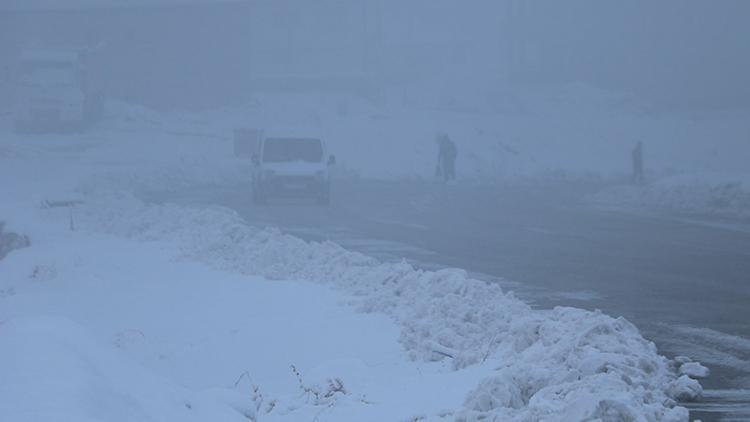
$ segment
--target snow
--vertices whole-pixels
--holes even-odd
[[[677,399],[695,399],[702,391],[700,384],[665,357],[626,320],[575,308],[534,309],[495,284],[473,279],[462,269],[418,270],[406,262],[386,263],[327,242],[309,243],[271,228],[255,227],[228,208],[146,204],[137,197],[139,190],[247,181],[246,164],[231,157],[231,137],[216,129],[218,120],[230,134],[231,112],[216,120],[183,114],[165,115],[121,104],[110,107],[111,119],[84,135],[21,137],[8,134],[0,137],[0,178],[4,195],[0,215],[8,229],[31,238],[31,247],[11,251],[0,266],[0,410],[14,420],[64,419],[73,420],[329,420],[535,420],[584,419],[687,420],[687,410],[675,404]],[[84,200],[73,208],[46,208],[39,205],[50,198]],[[343,154],[355,168],[358,164],[345,148]]]
[[[692,400],[692,398],[702,394],[703,390],[699,382],[691,378],[687,375],[681,375],[677,380],[672,382],[668,388],[668,394],[678,400]]]
[[[628,109],[604,105],[623,103],[621,95],[575,86],[558,93],[519,88],[503,95],[513,99],[510,108],[495,112],[469,112],[460,107],[442,108],[423,98],[427,93],[415,92],[407,99],[392,93],[383,104],[367,102],[353,97],[329,95],[258,95],[254,102],[244,107],[224,110],[212,116],[212,121],[226,121],[228,126],[261,127],[277,132],[286,127],[302,127],[326,139],[330,152],[336,154],[339,164],[367,178],[412,178],[427,179],[433,176],[437,153],[434,141],[437,132],[446,132],[458,146],[457,170],[459,179],[489,182],[546,177],[609,179],[621,180],[631,173],[630,151],[638,140],[644,143],[647,171],[659,177],[678,172],[736,172],[747,174],[742,152],[750,154],[747,136],[750,132],[750,120],[744,112],[705,115],[698,118],[688,115],[665,115],[650,113],[637,104]]]
[[[398,344],[399,328],[383,316],[361,314],[344,305],[346,297],[306,281],[269,281],[210,269],[202,265],[174,259],[172,250],[163,242],[145,242],[89,234],[77,233],[60,237],[59,244],[38,245],[43,250],[18,252],[0,274],[5,283],[12,280],[14,295],[6,299],[0,314],[0,321],[28,313],[54,314],[86,324],[94,337],[157,374],[187,388],[237,407],[253,407],[248,389],[257,384],[268,401],[276,399],[279,407],[263,420],[306,420],[323,411],[333,420],[391,420],[408,417],[410,408],[439,413],[445,406],[459,408],[467,387],[482,377],[488,368],[462,372],[447,371],[443,365],[413,365]],[[329,402],[315,402],[310,394],[303,396],[290,366],[298,367],[306,386],[326,385],[328,379],[341,378],[348,394],[335,397],[336,409],[328,409]],[[234,382],[244,373],[250,374],[235,389]],[[147,414],[157,420],[174,420],[157,416],[152,411]],[[3,364],[18,365],[14,360],[5,360]],[[440,385],[435,389],[425,389],[425,385]],[[73,241],[76,249],[64,248]],[[35,358],[26,365],[37,366]],[[89,342],[79,347],[88,350]],[[59,330],[54,324],[49,330]]]
[[[692,378],[703,378],[708,377],[709,373],[710,373],[709,369],[697,362],[686,362],[680,366],[679,371],[680,374],[686,375]]]
[[[55,420],[95,421],[166,420],[201,421],[209,420],[244,421],[240,414],[225,406],[188,391],[153,374],[126,358],[111,345],[102,344],[93,339],[84,328],[66,318],[54,317],[26,317],[11,319],[0,324],[0,356],[3,378],[0,384],[0,413],[10,420],[24,421]]]
[[[634,209],[663,210],[690,215],[724,218],[747,221],[750,217],[750,173],[694,173],[661,178],[645,186],[620,185],[608,188],[593,196],[592,200],[603,206]]]

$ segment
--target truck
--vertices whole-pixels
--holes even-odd
[[[87,55],[85,51],[50,49],[29,49],[21,53],[14,77],[14,104],[12,109],[14,125],[17,132],[25,133],[32,132],[65,132],[82,130],[100,116],[102,107],[101,96],[90,86],[87,64]]]

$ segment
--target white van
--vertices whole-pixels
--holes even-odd
[[[324,141],[317,138],[273,137],[266,137],[261,140],[257,150],[253,157],[253,200],[257,203],[265,203],[268,198],[279,197],[312,197],[322,204],[330,204],[331,184],[330,167],[335,164],[335,157],[328,154]]]

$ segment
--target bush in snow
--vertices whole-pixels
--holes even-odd
[[[344,386],[343,381],[339,378],[332,378],[327,380],[324,387],[317,385],[309,385],[304,382],[300,372],[293,364],[291,369],[299,384],[299,387],[303,395],[307,399],[312,399],[312,404],[318,406],[331,406],[335,404],[338,395],[347,395],[348,393]]]
[[[32,244],[27,237],[13,232],[5,231],[5,223],[0,220],[0,260],[2,260],[7,254],[16,249],[28,247]]]

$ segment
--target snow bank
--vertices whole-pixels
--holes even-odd
[[[199,421],[216,420],[240,422],[248,420],[232,408],[186,390],[152,374],[124,357],[112,346],[100,344],[91,338],[84,328],[67,319],[51,317],[14,318],[0,323],[0,371],[2,378],[0,385],[0,413],[4,420],[21,421],[64,420],[85,422],[150,420],[171,421]]]
[[[742,174],[703,173],[699,174],[666,177],[646,186],[622,185],[608,188],[590,198],[596,203],[607,206],[664,210],[689,214],[746,220],[750,220],[750,176]]]
[[[555,420],[561,413],[576,418],[623,416],[646,420],[687,420],[687,410],[676,406],[674,398],[691,399],[700,394],[700,384],[686,377],[679,378],[674,363],[659,355],[654,345],[643,338],[635,327],[624,319],[615,319],[600,313],[570,308],[535,310],[493,284],[471,279],[462,270],[421,271],[406,263],[383,263],[363,255],[347,251],[332,243],[309,243],[275,230],[251,228],[233,211],[218,207],[198,208],[146,205],[127,195],[92,198],[85,210],[85,225],[89,228],[141,240],[167,240],[175,243],[184,259],[201,261],[220,269],[274,279],[302,279],[331,284],[351,295],[351,304],[364,311],[385,313],[401,326],[400,340],[412,359],[426,361],[448,361],[455,370],[485,361],[497,362],[497,370],[467,396],[462,417],[467,420],[493,416],[506,420]]]

